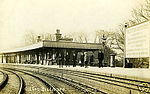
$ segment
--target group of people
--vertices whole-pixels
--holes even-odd
[[[88,65],[92,65],[92,62],[94,62],[94,56],[93,55],[89,56],[88,55],[86,51],[85,53],[81,53],[80,59],[81,61],[81,65],[80,63],[81,67],[84,67],[84,64],[86,69]],[[102,51],[99,51],[98,54],[98,62],[99,60],[98,64],[99,68],[102,67],[103,67],[103,62],[102,64],[104,57],[104,53],[103,55]]]
[[[60,54],[59,54],[58,58],[58,62],[60,67],[63,67],[63,65],[66,65],[66,67],[72,65],[74,66],[72,67],[76,67],[77,60],[77,56],[74,52],[72,55],[73,55],[72,58],[70,57],[69,53],[65,53],[67,54],[65,56]]]
[[[85,53],[81,53],[80,59],[81,63],[81,65],[80,63],[81,67],[84,67],[84,64],[86,68],[87,68],[89,60],[89,57],[85,51]]]
[[[77,58],[77,54],[73,53],[72,58],[70,56],[67,52],[65,56],[62,56],[60,53],[58,57],[59,66],[62,67],[64,66],[62,65],[66,65],[66,67],[72,65],[74,66],[72,67],[76,67],[77,61],[78,61]],[[83,52],[85,53],[81,53],[79,59],[79,65],[82,67],[86,66],[84,67],[86,68],[89,66],[87,65],[92,65],[92,62],[94,62],[94,55],[89,56],[87,52]],[[98,62],[99,60],[98,64],[99,68],[102,67],[103,67],[103,63],[102,62],[104,58],[104,54],[100,51],[99,50],[98,57]]]

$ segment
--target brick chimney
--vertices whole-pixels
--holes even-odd
[[[61,35],[63,34],[60,34],[60,30],[58,29],[56,29],[56,34],[55,32],[56,37],[56,41],[58,41],[63,37]]]
[[[37,38],[37,42],[41,42],[41,36],[38,36]]]

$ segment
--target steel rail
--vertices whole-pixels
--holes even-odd
[[[139,83],[145,83],[150,84],[150,82],[141,80],[137,80],[129,78],[118,77],[116,76],[112,76],[112,74],[108,75],[99,74],[87,72],[79,71],[65,69],[51,68],[47,68],[35,66],[30,67],[32,66],[27,66],[25,67],[36,68],[41,69],[43,71],[42,69],[47,70],[52,70],[63,71],[61,70],[75,73],[73,75],[80,77],[86,78],[97,81],[102,82],[113,85],[126,88],[135,90],[140,91],[142,91],[136,88],[130,87],[132,86],[133,86],[140,87],[138,86],[145,88],[150,88],[149,86],[143,86],[138,84]],[[111,83],[114,82],[125,84],[123,85],[118,84],[114,83]],[[126,81],[130,81],[130,83],[128,82],[124,82]],[[130,86],[124,86],[127,85],[132,85],[129,87]],[[98,79],[93,79],[93,78],[97,78]],[[107,81],[111,81],[112,82],[107,82]],[[117,81],[120,80],[122,81]],[[136,82],[137,84],[135,84]],[[150,93],[149,91],[148,93]],[[103,81],[104,80],[106,81]]]
[[[118,77],[116,76],[112,76],[112,74],[106,75],[95,73],[86,72],[82,71],[74,70],[63,69],[53,68],[47,68],[35,66],[30,66],[18,65],[21,66],[33,68],[37,68],[46,69],[54,69],[62,71],[62,70],[67,71],[75,72],[87,74],[92,75],[105,77],[117,79],[121,80],[130,81],[142,83],[146,83],[150,84],[150,82],[141,80],[137,80],[129,78]],[[128,84],[128,83],[127,82],[127,84]],[[132,84],[131,83],[131,85],[132,85]],[[134,84],[133,83],[133,85],[134,85]]]
[[[8,74],[4,73],[5,72],[0,71],[3,75],[3,79],[1,83],[0,84],[0,90],[2,90],[4,88],[8,81]]]
[[[78,76],[78,77],[85,78],[86,78],[100,82],[103,82],[108,84],[117,86],[125,88],[134,90],[138,91],[142,91],[136,88],[133,88],[128,86],[120,85],[112,82],[116,82],[128,85],[130,85],[134,86],[139,87],[139,86],[139,85],[131,83],[124,82],[110,79],[106,78],[97,77],[95,76],[84,73],[85,74],[81,74],[82,72],[81,73],[74,71],[76,72],[72,71],[74,72],[71,71],[73,70],[69,70],[69,71],[73,73],[71,75]],[[140,87],[149,88],[150,88],[149,86],[143,86],[141,84]],[[69,74],[69,75],[71,74],[67,73],[63,73],[65,74]],[[63,69],[58,69],[58,70],[62,70]],[[150,93],[150,92],[146,92],[146,93]],[[57,70],[57,67],[56,69],[54,70]],[[97,79],[94,78],[99,78]],[[109,82],[106,81],[111,81]],[[128,81],[127,79],[126,81]],[[55,71],[55,72],[56,72],[57,71]],[[119,80],[119,79],[118,78],[118,80]],[[105,80],[105,81],[104,82],[104,80]]]
[[[19,94],[23,94],[24,92],[24,88],[25,86],[23,78],[18,74],[5,68],[5,70],[14,74],[18,77],[20,83],[18,92],[16,93]]]
[[[83,83],[74,81],[70,79],[65,78],[50,74],[44,73],[35,72],[35,73],[42,74],[43,76],[43,74],[48,77],[50,77],[65,83],[83,92],[87,94],[87,93],[90,94],[88,93],[93,94],[96,92],[99,92],[103,94],[108,94],[105,92],[100,90],[84,84]],[[32,72],[31,70],[30,72]],[[29,71],[29,70],[28,69],[28,71]],[[89,91],[89,89],[90,89],[90,90]]]
[[[89,86],[82,83],[76,82],[72,80],[68,79],[53,75],[45,73],[39,72],[37,72],[29,70],[19,69],[21,70],[16,70],[17,71],[24,70],[21,72],[25,71],[26,71],[38,74],[45,76],[50,77],[65,83],[68,84],[68,85],[73,87],[81,91],[82,92],[84,92],[86,94],[95,94],[95,92],[98,92],[103,94],[107,94],[107,93],[97,89]],[[58,94],[62,94],[63,93],[61,90],[61,93],[58,89],[57,93],[55,92],[53,93]],[[90,88],[92,90],[89,90]],[[12,69],[14,70],[16,69]],[[23,72],[25,73],[27,72]],[[87,89],[88,87],[89,89]]]
[[[98,79],[102,79],[102,80],[108,80],[108,81],[112,81],[112,82],[118,82],[118,83],[126,84],[126,85],[139,86],[138,84],[128,83],[128,82],[123,82],[123,81],[132,81],[132,82],[136,82],[136,83],[147,83],[150,84],[150,82],[147,82],[147,81],[131,80],[131,79],[129,80],[129,79],[120,79],[118,77],[114,77],[114,76],[106,76],[106,75],[101,75],[101,74],[94,74],[95,73],[81,72],[82,71],[64,70],[64,71],[68,71],[73,73],[73,75],[76,75],[74,73],[79,74],[79,75],[89,76],[89,77],[98,78]],[[150,88],[149,86],[140,86],[145,88]],[[115,78],[115,80],[113,80],[112,78]],[[62,69],[58,69],[58,70],[62,70]],[[106,78],[102,78],[102,77],[106,77]],[[118,81],[118,80],[122,80],[122,81]],[[66,73],[66,74],[69,74],[69,73]],[[57,70],[57,68],[55,70]],[[117,78],[118,80],[116,80]],[[111,77],[113,77],[111,78]],[[82,73],[82,74],[81,73]],[[109,78],[110,78],[110,79]]]
[[[52,90],[54,94],[64,94],[64,92],[62,92],[62,91],[55,88],[55,86],[49,83],[45,80],[44,80],[39,77],[29,73],[19,70],[12,69],[10,68],[5,68],[7,69],[16,71],[24,73],[33,77],[39,80],[45,84],[48,88]]]

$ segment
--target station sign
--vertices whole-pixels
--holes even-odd
[[[150,57],[150,21],[144,23],[131,27],[130,27],[126,29],[125,38],[125,58],[139,58]]]

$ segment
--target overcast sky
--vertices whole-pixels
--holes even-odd
[[[49,32],[53,34],[58,27],[60,29],[62,34],[66,34],[70,32],[85,32],[94,34],[90,32],[94,32],[97,30],[102,30],[100,29],[108,30],[111,28],[115,28],[121,23],[122,23],[129,18],[131,13],[131,9],[138,6],[138,4],[145,0],[0,0],[0,49],[13,48],[13,47],[22,45],[22,44],[24,40],[24,34],[28,33],[29,31],[33,31],[37,34],[43,32]]]

